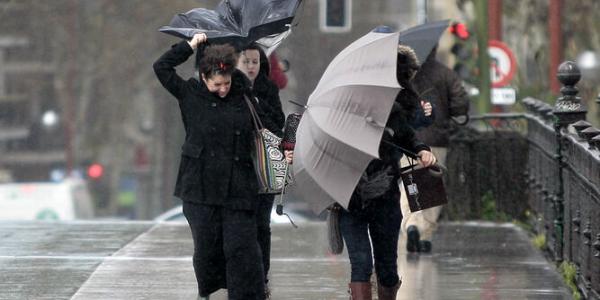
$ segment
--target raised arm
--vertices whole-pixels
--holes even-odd
[[[163,86],[178,99],[182,98],[182,94],[186,81],[177,74],[175,67],[186,61],[194,52],[198,45],[206,41],[206,35],[202,33],[194,36],[191,41],[183,41],[175,45],[161,56],[153,65],[153,68],[157,77]]]

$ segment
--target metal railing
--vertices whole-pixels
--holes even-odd
[[[447,162],[449,171],[447,186],[450,202],[446,211],[447,217],[457,219],[480,218],[491,210],[487,202],[493,201],[493,207],[499,214],[528,222],[534,232],[545,236],[547,250],[551,258],[558,263],[565,261],[573,264],[577,269],[576,283],[580,291],[586,299],[600,299],[600,130],[585,121],[585,108],[579,104],[575,85],[579,78],[569,65],[570,69],[558,76],[564,86],[561,91],[563,95],[554,107],[532,97],[521,100],[527,112],[520,114],[489,114],[473,117],[470,125],[451,136]],[[564,107],[575,108],[565,112]]]
[[[587,299],[600,299],[600,144],[595,137],[600,137],[600,132],[585,121],[577,122],[560,130],[560,136],[556,135],[553,127],[552,112],[547,111],[548,105],[538,100],[529,98],[523,101],[529,112],[527,138],[530,144],[527,180],[529,188],[529,205],[535,214],[536,230],[546,235],[547,243],[554,260],[559,261],[565,260],[574,263],[577,268],[577,285]],[[560,160],[557,152],[559,139],[561,143],[562,152]],[[558,176],[559,164],[562,164],[563,177]],[[559,197],[563,197],[563,206],[559,202]]]
[[[525,174],[528,156],[528,144],[526,138],[527,129],[524,114],[488,114],[481,116],[473,116],[468,127],[458,129],[456,133],[451,136],[447,160],[448,168],[447,185],[449,201],[444,214],[451,219],[484,219],[494,221],[507,221],[513,218],[525,220],[527,212],[527,188]]]

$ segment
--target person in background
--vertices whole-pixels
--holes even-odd
[[[231,45],[206,45],[207,37],[204,33],[193,35],[192,40],[178,43],[160,57],[152,66],[160,82],[178,101],[185,131],[185,136],[175,190],[175,196],[183,200],[183,211],[190,227],[194,243],[193,265],[198,286],[199,299],[208,299],[210,294],[221,288],[227,288],[229,300],[265,299],[264,288],[264,277],[261,251],[257,241],[256,204],[258,200],[258,183],[251,156],[256,130],[251,117],[250,104],[264,119],[264,114],[257,103],[247,97],[251,92],[246,76],[235,68],[238,54]],[[197,50],[198,77],[185,80],[178,75],[175,68],[186,60]],[[265,118],[264,125],[274,133],[281,135],[281,131]]]
[[[285,73],[288,68],[281,66],[284,64],[280,60],[274,51],[269,57],[268,61],[270,66],[270,70],[267,74],[271,80],[271,81],[275,83],[280,90],[286,88],[288,81],[288,79]]]
[[[279,96],[279,88],[269,78],[269,62],[263,50],[257,44],[253,44],[243,48],[238,59],[237,68],[247,76],[250,82],[252,91],[265,115],[266,118],[280,129],[284,128],[285,118]],[[270,221],[270,217],[274,201],[274,195],[264,194],[258,196],[257,211],[257,229],[258,241],[262,252],[265,287],[266,285],[265,293],[269,298],[270,294],[268,286],[268,272],[270,268],[271,234]]]
[[[451,117],[467,116],[469,108],[469,99],[459,76],[436,59],[437,45],[429,55],[411,82],[419,95],[431,102],[435,109],[434,120],[431,126],[420,128],[416,133],[417,137],[432,148],[433,153],[442,165],[446,165],[446,157],[449,138],[453,125],[451,121]],[[405,217],[402,228],[406,228],[407,244],[407,252],[430,252],[432,248],[431,238],[436,227],[442,207],[435,207],[413,213],[408,209],[407,199],[404,195],[402,200]]]

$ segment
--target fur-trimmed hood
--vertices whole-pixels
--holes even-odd
[[[397,69],[396,71],[397,79],[401,86],[405,87],[405,88],[409,86],[412,79],[418,70],[420,66],[419,61],[416,54],[413,49],[407,46],[403,45],[398,45],[397,65]]]
[[[408,46],[404,45],[398,45],[398,64],[402,64],[413,68],[418,68],[420,64],[419,60],[414,50]]]
[[[417,56],[413,49],[405,45],[398,45],[397,68],[396,76],[399,83],[403,88],[399,94],[397,95],[395,105],[392,111],[398,113],[401,117],[401,118],[407,122],[411,122],[415,112],[419,105],[419,96],[414,91],[411,81],[419,69],[420,67],[419,61]]]

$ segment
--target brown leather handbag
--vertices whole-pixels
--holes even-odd
[[[401,168],[401,177],[404,184],[404,191],[406,194],[411,212],[414,212],[433,207],[443,205],[448,203],[446,192],[443,180],[443,175],[445,171],[445,167],[439,164],[437,164],[425,168],[411,161],[409,166]]]

